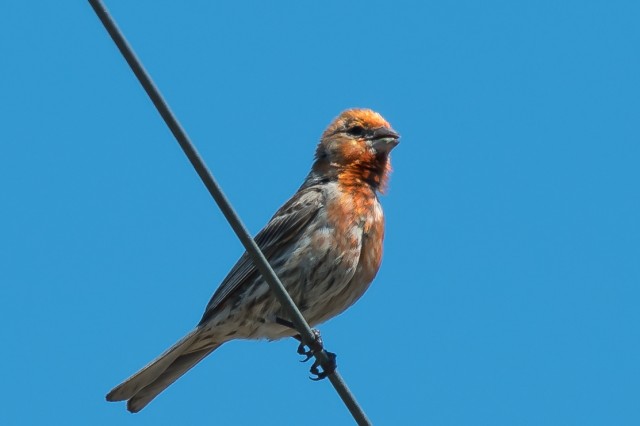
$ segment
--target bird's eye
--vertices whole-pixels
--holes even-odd
[[[362,126],[356,125],[357,126],[353,126],[348,129],[347,128],[347,133],[348,133],[354,136],[362,136],[364,133],[364,129]]]

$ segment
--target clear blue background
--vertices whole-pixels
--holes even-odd
[[[319,134],[339,111],[354,106],[378,109],[403,136],[393,155],[395,172],[383,201],[388,224],[384,264],[370,291],[353,309],[321,327],[328,348],[338,353],[339,369],[374,423],[392,425],[640,425],[640,197],[640,5],[637,1],[277,2],[173,2],[109,0],[107,4],[251,231],[256,233],[305,178]],[[294,341],[233,343],[224,346],[136,416],[103,400],[106,392],[186,333],[199,319],[207,300],[243,249],[86,2],[5,2],[0,8],[1,95],[0,190],[0,329],[1,349],[0,424],[131,425],[351,424],[350,416],[328,382],[314,383],[307,379],[308,364],[298,364]]]

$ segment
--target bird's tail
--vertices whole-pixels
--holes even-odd
[[[201,340],[201,328],[196,328],[162,354],[139,371],[109,392],[106,397],[107,401],[122,401],[127,400],[127,409],[134,413],[139,411],[164,390],[209,354],[219,347],[222,343],[212,342],[204,346]]]

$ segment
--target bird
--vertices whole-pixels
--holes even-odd
[[[295,194],[278,210],[254,239],[309,324],[313,327],[338,315],[356,302],[369,287],[381,265],[385,224],[383,211],[377,195],[385,193],[391,169],[390,152],[399,142],[399,135],[380,114],[370,109],[356,108],[346,110],[333,120],[323,133],[317,146],[311,170]],[[195,328],[162,354],[109,392],[106,397],[107,401],[127,401],[127,409],[133,413],[138,412],[185,373],[223,344],[235,339],[266,339],[271,341],[298,335],[290,319],[245,251],[223,280],[206,306],[203,316]],[[315,363],[311,373],[318,374],[318,369]]]

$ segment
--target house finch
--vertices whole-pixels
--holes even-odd
[[[255,240],[309,324],[314,326],[340,314],[362,296],[375,276],[381,263],[384,228],[383,212],[376,193],[384,191],[390,170],[389,152],[398,144],[399,136],[379,114],[367,109],[351,109],[340,114],[324,132],[317,147],[312,168],[301,187],[275,214],[264,228],[256,235]],[[106,397],[108,401],[128,400],[127,407],[130,412],[138,412],[160,393],[200,361],[224,343],[234,339],[265,339],[273,340],[296,335],[285,312],[245,251],[223,281],[206,307],[203,317],[196,328],[161,355],[110,392]]]

